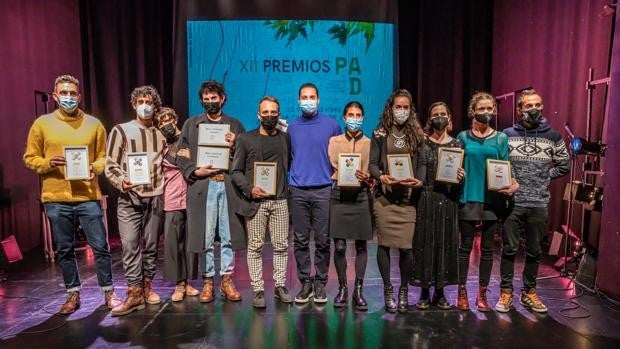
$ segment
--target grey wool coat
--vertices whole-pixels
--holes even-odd
[[[190,158],[179,156],[177,160],[178,166],[188,182],[187,199],[187,248],[189,252],[199,253],[204,251],[205,243],[206,211],[206,204],[209,182],[209,178],[198,178],[192,173],[196,168],[198,137],[198,124],[203,123],[208,123],[206,112],[188,119],[184,124],[178,142],[178,149],[188,149],[190,153]],[[231,242],[233,250],[241,250],[247,248],[247,237],[244,217],[237,213],[239,206],[243,199],[232,182],[229,173],[224,173],[229,219]],[[235,118],[222,114],[219,124],[230,124],[230,131],[237,136],[245,132],[243,125]],[[234,153],[234,146],[231,150],[231,158]]]

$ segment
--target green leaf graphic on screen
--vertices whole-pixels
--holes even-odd
[[[366,40],[366,50],[367,52],[375,36],[375,24],[366,22],[342,22],[342,23],[333,25],[327,32],[332,35],[332,39],[336,39],[340,45],[344,46],[349,38],[359,33],[363,33]]]
[[[286,36],[288,39],[286,46],[288,47],[292,42],[300,36],[306,39],[308,32],[307,27],[309,27],[312,32],[314,28],[314,20],[268,20],[264,22],[264,25],[275,30],[276,32],[274,35],[275,39],[281,39]]]

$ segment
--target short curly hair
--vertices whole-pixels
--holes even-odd
[[[478,103],[483,100],[491,100],[495,111],[497,110],[497,102],[494,96],[487,92],[477,91],[471,98],[467,109],[468,117],[473,118],[475,114],[475,108]]]
[[[155,116],[156,126],[159,128],[163,122],[165,122],[171,120],[178,121],[178,116],[174,109],[169,107],[161,107]]]
[[[132,92],[130,96],[130,100],[132,105],[136,103],[137,99],[144,96],[151,96],[153,100],[153,105],[156,112],[161,107],[162,103],[161,98],[157,91],[155,87],[151,85],[140,86],[135,88]]]
[[[73,76],[72,75],[64,74],[66,75],[61,75],[59,76],[55,79],[53,91],[55,91],[58,84],[65,83],[70,83],[75,84],[79,89],[79,80]]]

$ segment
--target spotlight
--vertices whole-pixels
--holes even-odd
[[[604,156],[607,148],[607,145],[600,142],[591,142],[581,137],[574,137],[571,141],[570,145],[572,150],[575,154],[581,154],[599,156]]]

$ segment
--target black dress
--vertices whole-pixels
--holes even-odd
[[[441,288],[447,285],[458,284],[458,208],[461,186],[460,184],[449,184],[441,182],[435,182],[435,178],[438,158],[438,151],[440,147],[463,148],[463,144],[456,138],[447,143],[439,145],[429,140],[425,141],[427,146],[421,160],[426,163],[426,172],[423,189],[421,193],[417,208],[417,219],[413,241],[414,259],[414,268],[413,283],[417,286],[426,288],[432,286]]]

